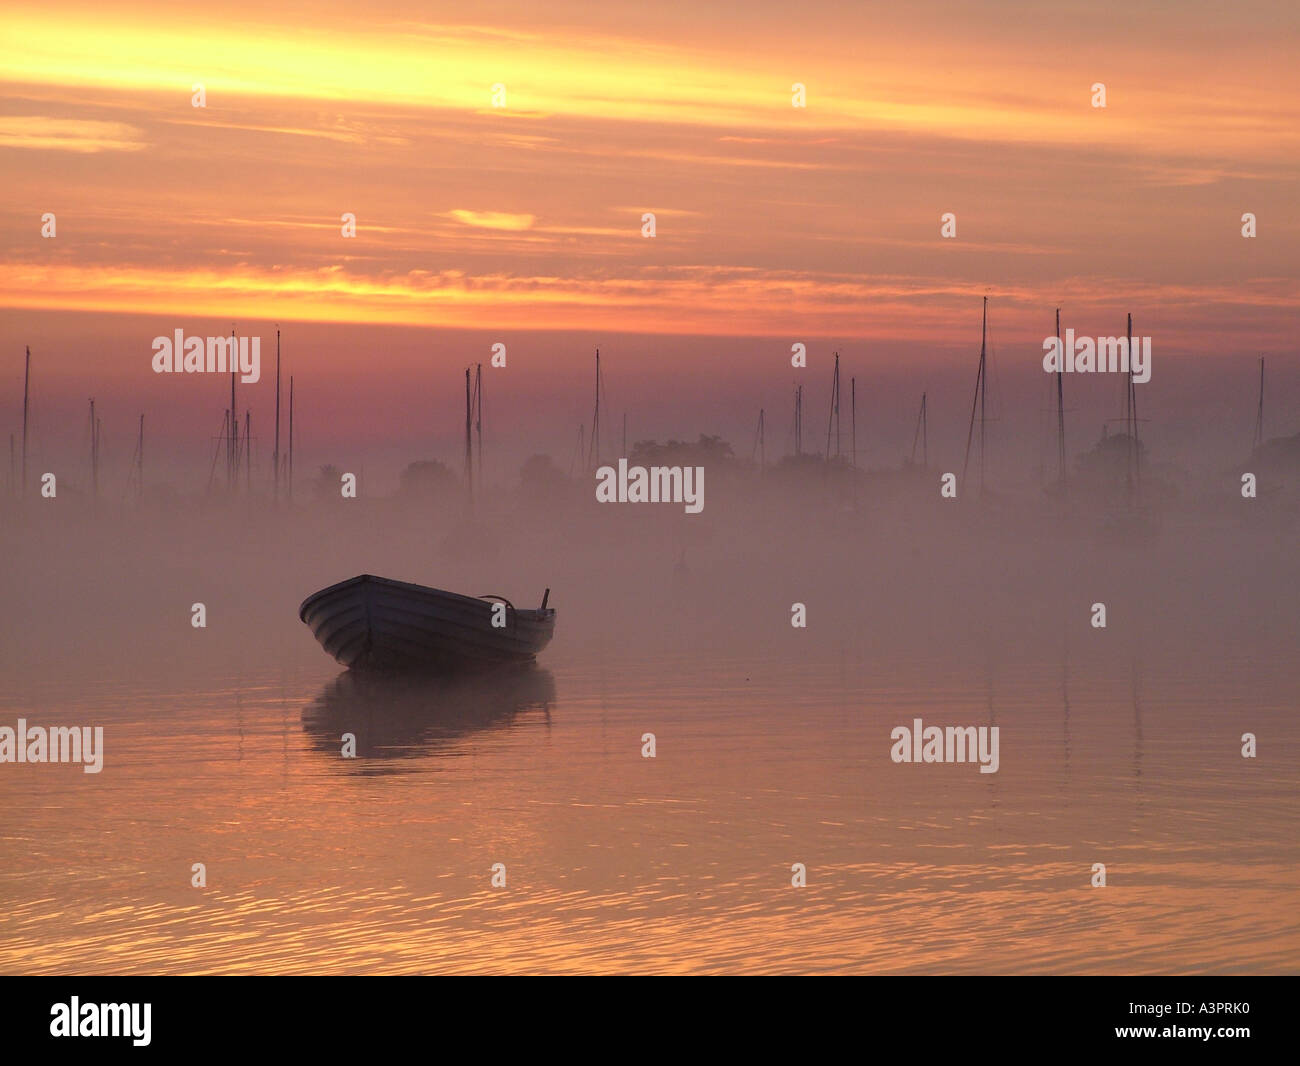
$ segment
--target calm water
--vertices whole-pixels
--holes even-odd
[[[103,724],[106,768],[96,777],[70,765],[0,767],[0,970],[8,973],[541,971],[1160,972],[1294,971],[1300,968],[1296,664],[1241,655],[1120,662],[1112,655],[972,661],[778,658],[566,657],[560,640],[535,671],[479,684],[360,684],[320,656],[288,656],[294,666],[163,682],[33,671],[3,695],[1,723]],[[999,725],[1001,770],[984,776],[972,765],[894,765],[888,732],[917,718],[939,725]],[[1242,759],[1240,735],[1258,734],[1260,757]],[[340,757],[342,733],[357,735],[358,758]],[[207,888],[190,887],[193,863],[206,864]],[[806,864],[807,887],[791,887],[791,864]],[[1107,887],[1090,886],[1094,862],[1107,864]],[[657,758],[641,757],[643,733],[656,734]],[[506,865],[506,887],[491,887],[493,864]]]

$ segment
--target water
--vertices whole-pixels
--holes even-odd
[[[169,672],[28,668],[10,680],[0,720],[105,726],[105,770],[94,776],[73,765],[1,766],[0,970],[7,973],[806,972],[1294,972],[1300,964],[1296,787],[1295,658],[1242,650],[1125,656],[1077,642],[1052,657],[998,642],[977,654],[879,652],[859,644],[779,645],[728,655],[565,644],[563,632],[535,671],[467,685],[357,684],[309,644],[233,671],[195,665]],[[982,775],[974,765],[894,765],[888,732],[917,718],[937,725],[998,725],[1001,769]],[[1242,759],[1240,735],[1258,735],[1259,757]],[[341,758],[342,733],[357,735],[358,758]],[[806,864],[807,887],[791,887],[792,863]],[[206,888],[191,887],[192,863],[206,864]],[[1092,888],[1092,865],[1106,864],[1108,886]],[[641,757],[646,732],[656,734],[656,758]],[[505,864],[506,887],[492,887],[493,864]]]

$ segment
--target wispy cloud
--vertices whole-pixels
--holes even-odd
[[[55,150],[88,153],[108,151],[136,151],[146,147],[141,131],[134,126],[120,122],[59,118],[41,115],[0,117],[0,148]]]
[[[476,211],[465,209],[454,209],[446,213],[448,217],[469,226],[496,230],[517,231],[530,229],[536,220],[532,214],[515,214],[506,212],[484,211]]]
[[[399,324],[445,328],[476,328],[488,317],[498,328],[529,329],[542,319],[553,329],[593,329],[654,334],[827,337],[848,335],[933,342],[959,342],[979,338],[979,296],[990,293],[996,302],[1001,337],[1030,336],[1037,351],[1050,303],[1035,284],[988,286],[960,280],[913,276],[863,276],[811,271],[772,271],[702,267],[649,268],[636,275],[584,277],[416,270],[401,273],[366,271],[356,265],[300,269],[265,269],[242,265],[224,270],[86,267],[0,263],[0,306],[109,312],[127,307],[143,312],[290,321]],[[1135,283],[1131,279],[1089,278],[1070,281],[1071,307],[1077,317],[1087,313],[1120,320],[1123,308],[1160,308],[1162,339],[1202,340],[1202,332],[1226,329],[1244,313],[1262,330],[1283,331],[1300,308],[1300,289],[1291,278],[1257,278],[1245,283],[1174,286]]]

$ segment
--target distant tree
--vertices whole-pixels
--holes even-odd
[[[569,488],[569,480],[563,472],[558,469],[549,455],[534,454],[520,468],[520,484],[521,492],[530,497],[539,497],[558,496]]]
[[[720,437],[701,434],[695,443],[670,440],[662,444],[653,440],[638,441],[634,446],[629,461],[632,465],[655,465],[668,466],[697,465],[714,466],[731,462],[735,458],[732,446]]]
[[[827,467],[826,460],[817,452],[805,452],[798,455],[785,455],[769,465],[769,470],[772,476],[783,481],[807,481],[815,476],[820,480]]]
[[[1079,454],[1076,458],[1076,476],[1100,483],[1118,483],[1124,481],[1127,475],[1134,442],[1132,437],[1126,433],[1110,434],[1104,425],[1102,436],[1090,451]],[[1136,450],[1139,462],[1145,462],[1146,446],[1138,440]]]
[[[328,464],[320,466],[320,473],[313,483],[314,495],[319,499],[331,499],[339,496],[342,483],[341,480],[343,472],[336,466],[332,464]]]
[[[423,460],[410,463],[401,473],[399,481],[399,490],[402,495],[430,498],[452,494],[460,490],[460,481],[447,465],[438,460]]]
[[[1286,469],[1295,470],[1300,469],[1300,432],[1290,437],[1271,438],[1254,450],[1251,457],[1256,459],[1266,468]]]

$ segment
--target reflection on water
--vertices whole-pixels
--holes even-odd
[[[104,724],[105,770],[94,776],[68,766],[0,767],[0,972],[703,972],[1293,972],[1300,963],[1296,853],[1297,663],[1222,654],[1161,659],[1064,648],[1045,662],[993,656],[806,660],[793,654],[564,660],[501,678],[395,680],[280,670],[147,690],[135,679],[50,678],[0,698],[1,718]],[[1001,770],[985,776],[969,765],[895,765],[889,758],[891,728],[916,717],[941,725],[996,723],[1001,731]],[[1258,734],[1260,758],[1242,759],[1240,735]],[[340,758],[343,733],[357,736],[357,759]],[[1107,888],[1090,887],[1093,863],[1107,865]],[[794,862],[807,865],[807,888],[790,886]],[[207,887],[191,888],[191,867],[205,863]],[[644,733],[656,734],[657,757],[642,757]],[[508,870],[506,888],[490,885],[496,863]]]
[[[401,770],[403,761],[415,760],[475,731],[508,726],[523,712],[538,711],[547,725],[556,695],[555,679],[549,671],[534,664],[498,672],[457,675],[389,675],[347,671],[325,685],[318,697],[302,711],[302,726],[316,750],[339,758],[345,733],[355,737],[355,759],[342,760],[344,766],[365,773],[389,773]]]

